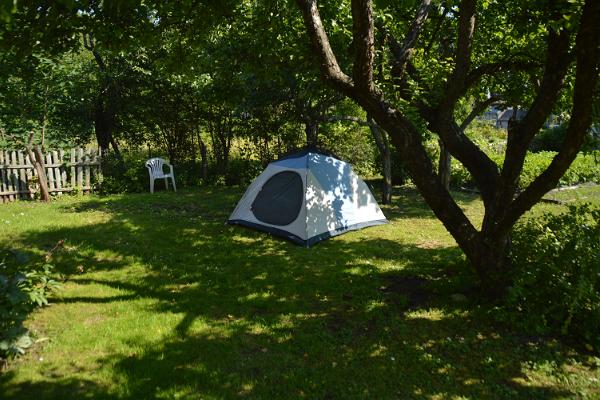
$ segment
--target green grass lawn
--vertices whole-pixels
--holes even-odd
[[[25,202],[0,206],[0,247],[18,248],[41,255],[62,238],[67,246],[52,261],[66,278],[61,291],[52,296],[51,305],[34,313],[27,325],[43,340],[0,374],[0,399],[130,399],[211,398],[403,399],[600,398],[600,361],[550,338],[532,337],[493,322],[488,308],[478,305],[471,287],[474,279],[454,241],[412,188],[397,188],[394,206],[383,208],[391,223],[343,235],[306,249],[259,232],[223,224],[244,190],[223,189],[102,197],[64,197],[47,205]],[[461,205],[475,222],[481,219],[482,205],[474,195],[456,194]],[[466,292],[468,302],[453,302],[450,296]],[[536,211],[565,209],[561,205],[543,204]],[[600,202],[597,187],[584,195]]]

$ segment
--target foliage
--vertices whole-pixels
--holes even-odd
[[[530,151],[534,152],[545,151],[549,151],[558,152],[560,149],[565,139],[567,132],[567,125],[565,124],[560,125],[542,130],[539,134],[535,136],[529,147]],[[591,129],[586,138],[585,142],[582,148],[583,151],[592,151],[600,147],[600,138]]]
[[[570,206],[568,213],[558,214],[545,213],[540,219],[529,219],[514,228],[512,257],[516,268],[513,285],[507,301],[511,310],[516,310],[515,319],[523,322],[540,333],[554,333],[581,339],[600,352],[600,208],[586,204],[578,206]]]
[[[0,253],[0,359],[11,359],[23,354],[33,343],[30,333],[24,326],[24,322],[27,317],[34,309],[48,304],[48,294],[57,289],[59,285],[52,275],[53,267],[47,263],[49,256],[46,257],[46,262],[40,263],[30,263],[25,255],[15,251],[3,250]]]
[[[262,172],[264,168],[260,161],[256,160],[236,158],[230,161],[228,169],[223,181],[227,185],[238,185],[247,186]],[[215,174],[213,180],[214,181],[216,177]]]
[[[101,194],[130,193],[142,193],[148,191],[149,176],[145,163],[149,158],[161,155],[154,153],[150,155],[147,151],[135,150],[129,150],[121,153],[120,157],[113,153],[109,153],[103,157],[102,167],[103,177],[100,189]],[[202,184],[217,185],[247,185],[257,176],[261,173],[264,167],[258,160],[237,157],[229,160],[227,171],[223,175],[214,162],[209,163],[205,182],[200,177],[201,165],[199,161],[190,159],[179,161],[173,165],[177,187],[182,189],[192,187],[197,187]],[[160,190],[164,187],[161,180],[156,180],[154,187]],[[163,156],[167,161],[169,157]]]
[[[600,169],[598,164],[599,150],[579,153],[576,158],[559,182],[560,187],[590,182],[600,183]],[[468,136],[501,168],[504,158],[504,150],[506,146],[506,140],[502,135],[506,132],[492,127],[479,126],[468,131]],[[521,190],[526,187],[547,168],[556,154],[552,151],[540,151],[536,152],[527,152],[519,184]],[[456,187],[473,186],[472,176],[460,162],[456,161],[452,163],[452,184]]]
[[[102,161],[102,181],[100,187],[101,193],[133,193],[146,191],[148,187],[148,172],[145,166],[145,162],[149,159],[148,155],[140,151],[124,151],[119,156],[114,153],[108,153],[103,156]]]
[[[567,125],[562,125],[557,126],[549,128],[542,130],[539,134],[535,136],[530,145],[529,150],[533,152],[546,151],[551,151],[556,152],[560,150],[561,146],[564,141],[566,135]]]
[[[359,126],[356,124],[342,123],[330,124],[330,125],[323,128],[322,142],[323,146],[341,159],[351,164],[355,172],[363,177],[372,177],[380,173],[380,162],[376,162],[377,150],[368,128]]]
[[[392,181],[393,185],[403,185],[409,178],[408,173],[402,162],[402,160],[398,153],[392,145],[391,151],[392,171]]]

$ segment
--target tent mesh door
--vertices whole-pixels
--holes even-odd
[[[268,224],[281,226],[289,224],[296,220],[300,211],[302,205],[304,192],[302,179],[298,173],[291,171],[284,171],[276,174],[267,180],[256,197],[252,205],[251,209],[255,217],[260,221]]]

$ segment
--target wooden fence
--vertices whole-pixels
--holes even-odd
[[[96,178],[100,173],[100,157],[98,152],[88,149],[70,149],[70,153],[63,150],[53,151],[46,151],[44,155],[44,164],[50,193],[59,196],[66,192],[79,191],[86,193],[92,190]],[[39,190],[38,186],[37,173],[25,151],[12,151],[0,150],[0,203],[11,202],[20,199],[32,199]]]

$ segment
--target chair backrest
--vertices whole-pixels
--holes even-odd
[[[147,160],[145,164],[148,169],[149,169],[150,173],[154,176],[163,174],[163,165],[166,163],[164,159],[160,158],[154,158]]]

